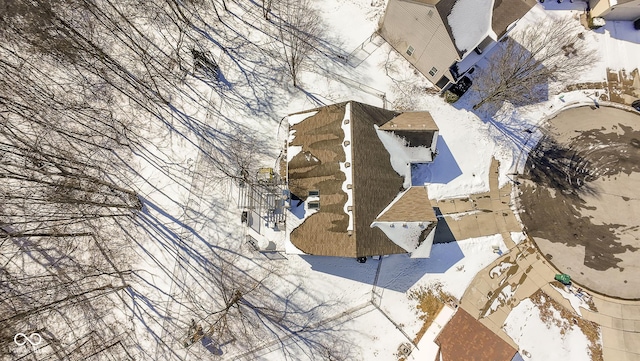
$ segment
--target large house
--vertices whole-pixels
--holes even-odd
[[[411,164],[432,162],[436,154],[438,127],[428,112],[395,112],[356,102],[350,101],[310,110],[288,116],[290,134],[286,149],[286,176],[290,197],[290,211],[295,215],[286,218],[287,252],[315,255],[353,257],[363,260],[368,256],[409,253],[414,257],[428,257],[434,237],[437,220],[424,185],[411,185]]]
[[[507,34],[514,24],[536,4],[536,0],[389,0],[383,20],[381,31],[381,36],[433,83],[440,89],[444,89],[456,82],[481,58],[481,54]]]
[[[615,21],[622,20],[635,20],[640,18],[640,0],[589,0],[590,14],[591,17],[602,17],[607,20]]]

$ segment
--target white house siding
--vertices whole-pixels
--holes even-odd
[[[437,152],[437,142],[439,135],[439,131],[435,131],[432,139],[432,143],[430,147],[432,154],[436,154]],[[433,159],[432,160],[433,162]]]
[[[617,5],[613,6],[608,14],[603,17],[607,20],[615,21],[630,20],[635,20],[640,18],[640,0],[636,0],[623,3],[619,0]]]
[[[591,0],[590,3],[592,17],[602,17],[610,21],[614,21],[635,20],[640,18],[640,0],[621,1],[609,0]]]
[[[438,82],[443,75],[447,76],[451,81],[453,77],[449,71],[450,66],[459,59],[457,51],[434,5],[420,4],[404,0],[389,0],[383,21],[382,36],[390,44],[434,84]],[[413,47],[414,51],[411,56],[406,53],[409,46]],[[434,66],[438,70],[434,75],[428,74]]]
[[[590,13],[592,17],[600,17],[607,12],[608,12],[610,6],[609,4],[609,0],[590,0],[589,3],[590,9]]]

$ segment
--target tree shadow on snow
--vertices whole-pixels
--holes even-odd
[[[472,112],[484,122],[498,121],[502,120],[500,112],[508,101],[515,108],[543,102],[549,100],[549,83],[555,79],[542,76],[536,79],[537,83],[531,84],[533,68],[539,67],[544,70],[544,65],[535,60],[527,49],[517,42],[510,39],[505,42],[500,42],[485,53],[484,57],[473,66],[473,74],[466,74],[472,81],[471,87],[461,96],[459,100],[452,104],[457,109]],[[498,89],[495,100],[487,102],[476,109],[475,107],[485,98],[487,94],[491,94],[490,89]],[[506,91],[502,89],[505,84],[510,84],[510,88]],[[519,80],[523,76],[531,78]],[[527,59],[526,63],[518,59]],[[514,85],[522,85],[519,89]],[[515,93],[510,96],[509,92]]]

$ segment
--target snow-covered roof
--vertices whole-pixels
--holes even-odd
[[[447,18],[453,37],[456,47],[462,52],[468,52],[474,49],[483,40],[490,34],[491,28],[491,22],[493,11],[494,0],[458,0],[453,7]]]
[[[536,0],[441,0],[436,6],[447,29],[461,57],[465,58],[488,37],[497,40],[503,36],[517,20],[521,18],[536,4]]]
[[[511,29],[513,24],[523,17],[536,5],[537,1],[535,0],[503,0],[499,1],[496,1],[494,6],[492,20],[492,26],[493,32],[497,35],[497,39],[501,38],[505,33]]]
[[[291,126],[295,125],[316,114],[317,114],[317,111],[307,111],[309,112],[304,112],[296,113],[288,115],[287,120],[289,124],[289,126]]]
[[[388,238],[408,252],[412,254],[411,258],[425,258],[429,257],[432,244],[435,233],[435,227],[437,223],[437,218],[430,201],[425,187],[412,187],[407,190],[399,193],[397,197],[381,212],[371,226],[376,227],[383,231]]]
[[[290,127],[295,125],[316,114],[318,111],[312,111],[310,112],[306,112],[291,114],[287,117],[287,121]],[[302,151],[302,146],[287,146],[287,162],[290,162],[296,155]],[[290,144],[294,142],[296,130],[290,128],[289,132],[288,143],[286,144]]]
[[[404,138],[393,132],[386,131],[382,130],[376,126],[376,133],[389,154],[391,165],[396,172],[404,178],[404,188],[407,189],[411,186],[411,163],[427,163],[433,161],[433,153],[431,147],[421,146],[415,147],[409,146],[409,142]]]
[[[342,189],[347,195],[347,200],[343,207],[344,212],[349,216],[349,220],[347,228],[348,231],[353,231],[354,227],[353,206],[353,167],[350,166],[353,162],[352,151],[353,147],[351,145],[352,141],[351,130],[351,103],[347,103],[345,107],[345,112],[341,126],[344,133],[344,139],[342,143],[343,150],[345,154],[345,162],[340,163],[340,169],[345,175],[345,179],[342,185]]]
[[[432,323],[428,328],[418,343],[417,347],[412,351],[411,356],[413,360],[432,360],[441,361],[439,357],[437,358],[439,347],[434,341],[441,330],[449,321],[456,311],[457,310],[447,304],[445,304]]]
[[[436,223],[432,222],[381,222],[375,221],[371,226],[382,230],[389,239],[407,252],[412,254],[412,258],[427,258],[429,257],[435,233]],[[419,249],[415,256],[413,255]]]
[[[320,207],[316,213],[308,217],[291,231],[289,239],[294,246],[307,254],[354,257],[383,254],[406,253],[403,249],[392,242],[379,230],[370,227],[372,221],[395,197],[404,180],[391,167],[388,153],[378,138],[374,126],[381,125],[398,115],[399,113],[355,102],[345,102],[312,110],[314,115],[291,125],[288,148],[294,156],[287,154],[289,191],[305,201],[310,190],[319,190]]]

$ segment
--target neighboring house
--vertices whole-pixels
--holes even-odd
[[[290,197],[290,211],[296,216],[288,215],[286,225],[287,239],[286,252],[291,253],[362,258],[368,256],[409,253],[414,257],[429,257],[437,220],[424,185],[411,186],[411,163],[430,163],[436,155],[438,128],[429,112],[395,112],[356,102],[350,101],[293,114],[288,117],[290,133],[286,151],[286,174]]]
[[[435,342],[440,348],[436,360],[447,361],[457,361],[461,360],[470,361],[508,361],[522,359],[516,355],[517,350],[464,310],[462,308],[458,308],[455,314],[442,330],[435,340]]]
[[[635,20],[640,18],[640,0],[589,0],[590,12],[590,17],[602,17],[607,20],[615,21],[622,20]]]
[[[511,29],[513,24],[524,15],[536,4],[536,0],[389,0],[383,20],[381,31],[381,36],[433,83],[440,89],[444,89],[459,79],[481,58],[481,54],[503,37]]]

